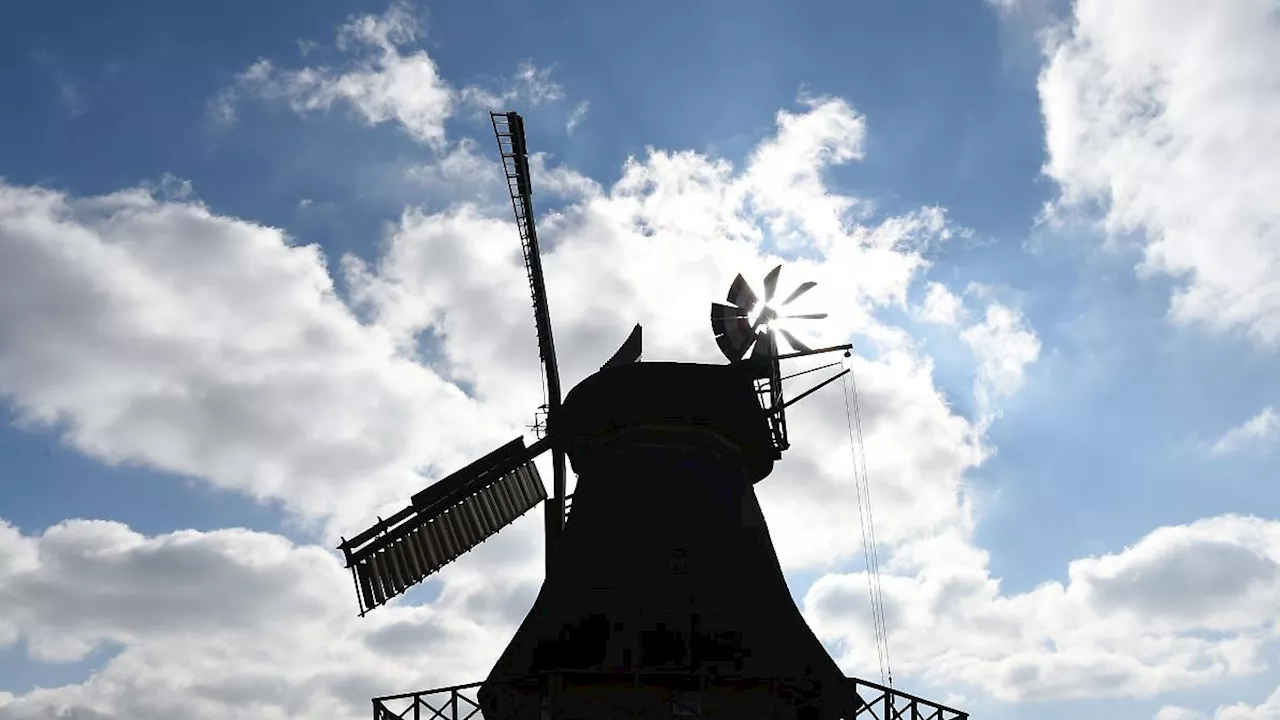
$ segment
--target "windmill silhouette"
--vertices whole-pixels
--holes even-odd
[[[491,113],[529,275],[540,354],[546,377],[545,436],[528,446],[519,437],[414,495],[409,506],[340,545],[353,576],[361,614],[386,603],[543,502],[546,509],[546,577],[533,606],[483,682],[373,699],[375,720],[430,717],[505,720],[651,718],[704,715],[731,718],[833,719],[862,717],[951,720],[967,714],[875,683],[846,677],[804,621],[790,595],[754,490],[789,446],[784,413],[789,406],[847,373],[846,369],[789,400],[783,394],[782,360],[850,350],[849,344],[810,350],[784,326],[788,321],[821,319],[824,313],[785,315],[780,311],[815,285],[806,281],[774,306],[781,265],[765,275],[762,298],[738,275],[724,302],[711,305],[712,331],[729,364],[642,362],[642,331],[639,325],[601,369],[575,386],[562,401],[533,212],[523,121],[517,113]],[[552,493],[547,494],[533,459],[552,452]],[[578,477],[570,513],[565,489],[566,457]],[[779,335],[794,351],[778,352]]]

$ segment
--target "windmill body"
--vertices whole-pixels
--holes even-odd
[[[768,425],[757,401],[750,371],[740,366],[661,363],[642,363],[607,369],[587,379],[566,397],[560,428],[577,480],[572,513],[557,545],[549,572],[534,606],[479,692],[486,717],[539,719],[545,699],[555,718],[672,717],[681,697],[704,713],[727,717],[840,717],[850,698],[838,696],[844,676],[801,617],[782,575],[753,486],[773,469]],[[778,692],[778,679],[791,683],[789,693]],[[546,682],[553,673],[561,679],[557,687]]]

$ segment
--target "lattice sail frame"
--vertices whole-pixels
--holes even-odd
[[[366,532],[340,545],[355,583],[361,615],[386,603],[488,538],[547,498],[547,492],[533,459],[547,446],[544,440],[527,449],[520,437],[415,495],[410,506],[386,520],[381,520]]]

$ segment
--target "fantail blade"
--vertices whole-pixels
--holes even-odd
[[[782,265],[780,264],[768,273],[764,278],[765,298],[767,304],[774,296]]]
[[[710,321],[719,347],[730,362],[740,360],[756,339],[745,311],[741,308],[721,303],[712,303]]]
[[[790,345],[796,350],[800,352],[810,352],[811,348],[798,340],[793,334],[782,328],[778,328],[779,331]]]
[[[752,290],[743,276],[738,274],[732,284],[727,297],[728,302],[748,312],[758,303],[758,297]]]
[[[785,305],[793,301],[814,287],[817,283],[813,281],[808,281],[803,283],[784,300],[780,305]]]

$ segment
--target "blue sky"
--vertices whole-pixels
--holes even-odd
[[[295,72],[377,67],[375,45],[340,46],[339,28],[359,17],[391,19],[386,2],[181,4],[142,2],[113,7],[59,1],[0,10],[0,179],[17,197],[39,185],[74,202],[140,187],[183,207],[201,206],[217,217],[279,229],[278,247],[319,244],[343,308],[389,337],[406,330],[423,345],[401,350],[435,374],[505,372],[513,387],[536,388],[534,355],[483,362],[461,319],[484,283],[452,285],[432,273],[431,223],[401,215],[410,206],[448,215],[483,194],[469,243],[504,242],[505,215],[486,204],[494,189],[439,170],[448,157],[497,165],[481,91],[524,113],[531,143],[560,174],[596,182],[595,192],[546,191],[537,202],[567,219],[547,233],[551,280],[563,279],[554,317],[567,326],[565,347],[606,357],[615,341],[565,304],[587,303],[594,279],[572,260],[619,204],[627,157],[646,164],[651,149],[722,159],[767,188],[774,169],[752,158],[772,141],[788,153],[779,115],[859,119],[860,139],[812,131],[819,146],[848,146],[855,160],[822,164],[820,194],[858,199],[846,222],[889,232],[890,220],[939,207],[949,232],[930,229],[922,250],[896,243],[891,255],[841,255],[814,232],[789,246],[771,229],[755,247],[760,257],[807,258],[839,297],[872,313],[835,323],[859,344],[891,427],[910,387],[946,398],[928,410],[978,428],[988,457],[951,468],[974,516],[953,509],[929,533],[955,526],[1005,597],[1032,595],[1046,582],[1069,584],[1068,563],[1097,556],[1186,564],[1171,575],[1203,590],[1205,568],[1193,542],[1236,543],[1280,569],[1280,544],[1249,544],[1274,531],[1187,530],[1198,521],[1253,515],[1269,529],[1280,523],[1280,425],[1267,409],[1280,403],[1275,314],[1280,281],[1274,181],[1265,170],[1276,155],[1274,70],[1264,49],[1279,33],[1275,10],[1242,0],[1163,17],[1169,28],[1198,29],[1187,43],[1209,81],[1198,82],[1149,27],[1159,3],[1137,3],[1124,14],[1096,3],[925,1],[777,4],[431,3],[400,8],[421,24],[416,37],[393,44],[397,58],[429,58],[454,100],[432,120],[405,119],[415,88],[392,87],[383,118]],[[303,550],[330,543],[334,526],[364,520],[412,483],[391,460],[368,461],[369,487],[339,477],[343,500],[317,501],[295,463],[257,476],[245,469],[276,461],[268,449],[169,451],[103,421],[87,397],[114,396],[113,357],[24,375],[26,329],[0,333],[1,515],[29,545],[54,525],[78,518],[113,521],[149,538],[240,527],[288,538]],[[1141,670],[1107,690],[1080,671],[1064,684],[973,679],[1026,649],[994,650],[986,670],[928,671],[905,650],[901,687],[941,698],[954,693],[982,716],[1205,717],[1239,701],[1260,713],[1277,684],[1275,631],[1259,599],[1228,622],[1183,614],[1144,637],[1234,639],[1254,654],[1178,684],[1176,661],[1134,649]],[[0,717],[40,717],[58,704],[93,707],[114,717],[164,716],[158,707],[134,707],[104,689],[101,668],[165,657],[142,624],[59,639],[57,618],[0,610]],[[858,553],[831,565],[806,561],[786,514],[800,509],[764,494],[793,588],[825,638],[860,638],[832,613],[834,582],[863,582]],[[411,451],[422,467],[447,467],[523,420],[515,402],[466,384],[477,437]],[[40,324],[40,338],[106,337],[115,331],[49,311],[62,295],[53,279],[36,295],[0,292],[0,325]],[[872,491],[901,463],[929,469],[929,454],[893,443],[891,432],[868,443]],[[893,500],[882,518],[891,556],[914,557],[926,539]],[[619,308],[617,325],[683,312],[646,291]],[[218,334],[249,326],[191,299],[187,319]],[[963,301],[964,314],[941,320],[924,311],[931,282]],[[83,209],[73,220],[106,238],[129,214]],[[20,248],[49,229],[0,219],[0,244]],[[34,639],[88,647],[52,660],[28,649]],[[1185,97],[1211,101],[1225,120],[1179,113]],[[364,283],[344,271],[344,255],[362,258],[377,278]],[[664,282],[660,249],[655,270],[616,270],[637,283]],[[1135,116],[1116,111],[1147,91],[1160,109]],[[531,348],[532,321],[510,320],[516,348]],[[901,370],[895,352],[933,364],[924,375]],[[1280,584],[1280,574],[1242,583],[1240,596]],[[1062,634],[1043,674],[1069,660]],[[922,263],[897,281],[891,270],[899,257]],[[882,295],[852,287],[872,275],[887,284]],[[413,124],[439,122],[440,136],[424,141]],[[878,671],[849,655],[849,672],[872,678]],[[195,439],[203,426],[172,421],[173,432]],[[655,346],[678,354],[684,327]],[[906,647],[928,634],[923,626],[901,630]],[[1251,152],[1199,152],[1249,141]],[[677,171],[646,165],[659,185]],[[5,254],[17,279],[23,250]],[[523,63],[542,86],[518,82]],[[323,446],[325,430],[295,434]],[[244,73],[265,59],[267,80]],[[1155,128],[1176,141],[1145,143]],[[1133,577],[1169,578],[1134,565]],[[458,576],[458,594],[480,581]],[[441,172],[435,185],[413,178]]]

